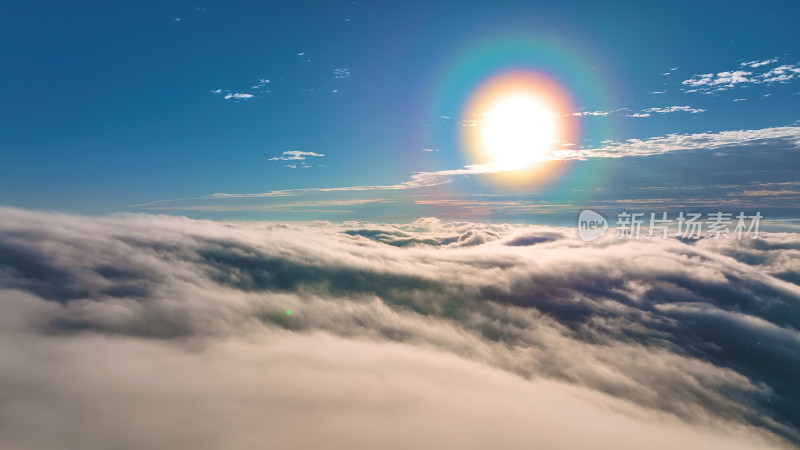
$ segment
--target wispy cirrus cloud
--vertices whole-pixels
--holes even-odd
[[[572,116],[582,117],[583,116],[595,116],[604,117],[612,114],[620,110],[614,110],[604,111],[600,110],[592,111],[581,111],[570,114]]]
[[[252,204],[230,205],[221,204],[209,205],[171,205],[161,206],[155,205],[148,209],[155,210],[186,211],[221,212],[272,212],[281,211],[304,212],[354,212],[349,210],[334,209],[336,208],[363,205],[378,203],[390,203],[392,200],[381,198],[367,198],[363,199],[314,200],[268,204]]]
[[[272,84],[271,80],[263,78],[262,78],[258,80],[258,81],[255,85],[251,86],[251,89],[259,90],[260,91],[266,93],[272,92],[271,85]]]
[[[249,88],[249,92],[239,91],[234,91],[219,89],[211,90],[210,93],[220,95],[222,95],[225,100],[235,100],[233,101],[249,100],[253,99],[261,95],[273,92],[273,84],[271,80],[265,78],[261,78]]]
[[[455,177],[498,172],[498,168],[489,164],[478,164],[476,165],[468,165],[461,169],[446,170],[431,172],[421,172],[413,174],[408,181],[396,184],[390,185],[352,186],[325,188],[311,188],[280,190],[250,194],[218,193],[212,194],[210,198],[249,198],[293,196],[307,194],[337,192],[402,190],[436,186],[448,183]]]
[[[286,151],[279,155],[269,158],[269,160],[274,161],[291,161],[304,160],[308,157],[325,157],[326,155],[313,152],[298,151],[294,150]]]
[[[721,147],[743,145],[762,141],[777,140],[784,141],[793,148],[800,148],[800,127],[789,126],[750,130],[743,130],[725,131],[716,133],[670,134],[666,136],[647,139],[632,139],[622,142],[609,142],[600,147],[579,149],[565,149],[554,152],[557,158],[611,158],[656,155],[675,151],[697,149],[713,150]]]
[[[215,90],[209,91],[213,94],[221,95],[225,100],[231,100],[238,101],[254,99],[255,95],[250,93],[240,92],[223,91],[222,89],[217,89]]]
[[[253,94],[243,93],[228,93],[224,95],[224,99],[229,100],[229,99],[240,100],[248,100],[253,98],[254,96]]]
[[[558,114],[553,117],[606,117],[620,115],[627,117],[631,117],[642,118],[651,117],[651,113],[664,114],[679,112],[701,113],[707,111],[706,109],[692,107],[690,106],[667,106],[663,107],[655,107],[639,110],[625,107],[608,110],[587,110],[581,109],[575,112]],[[473,114],[472,118],[461,120],[456,123],[463,127],[474,127],[482,125],[485,119],[479,115]],[[451,120],[451,116],[441,116],[443,121]],[[654,94],[662,94],[667,91],[657,91],[649,93]],[[428,123],[424,126],[430,126]]]
[[[551,160],[593,160],[607,158],[645,157],[677,152],[692,151],[712,153],[724,157],[728,152],[745,151],[754,146],[776,146],[785,150],[800,149],[800,126],[788,126],[751,130],[734,130],[715,133],[673,134],[645,139],[632,139],[625,141],[605,141],[602,145],[591,147],[577,147],[573,145],[565,145],[552,152]],[[319,188],[287,189],[253,193],[230,193],[222,192],[196,199],[182,199],[162,200],[134,205],[146,209],[170,209],[170,206],[179,206],[183,200],[202,200],[273,199],[314,195],[330,195],[334,194],[355,195],[363,192],[420,190],[454,182],[459,179],[492,174],[502,170],[489,164],[476,164],[457,169],[415,173],[407,180],[399,183],[383,185],[361,185]],[[279,157],[291,158],[308,156],[290,153]],[[726,149],[725,153],[719,153],[718,149]]]
[[[268,78],[259,78],[247,88],[233,90],[221,89],[215,89],[208,92],[213,94],[222,95],[225,100],[241,101],[255,99],[271,93],[276,90],[275,82]],[[315,80],[312,85],[299,89],[299,92],[306,93],[325,91],[332,93],[340,93],[339,85],[330,86],[328,83],[322,80]],[[344,80],[351,77],[351,69],[347,66],[324,70],[329,70],[332,75],[334,83],[340,83]],[[297,58],[304,63],[301,71],[307,75],[309,70],[314,69],[310,66],[306,66],[312,61],[305,51],[296,53]],[[288,85],[285,81],[282,85]]]
[[[652,107],[637,111],[629,108],[620,108],[613,110],[604,111],[600,110],[594,111],[580,111],[568,115],[572,116],[576,116],[580,117],[587,116],[605,117],[619,113],[627,117],[632,117],[641,118],[650,117],[652,113],[663,114],[667,114],[677,112],[701,113],[706,111],[706,109],[696,108],[688,106],[668,106],[664,107]],[[662,92],[651,92],[654,94],[664,93]]]
[[[676,112],[688,112],[693,114],[698,113],[705,112],[706,109],[695,108],[688,106],[669,106],[667,107],[659,107],[649,108],[642,111],[645,113],[651,113],[666,114]]]
[[[335,79],[341,79],[350,78],[351,76],[350,68],[349,67],[345,67],[343,68],[339,68],[333,69],[333,74]]]
[[[757,68],[766,65],[772,64],[778,62],[780,58],[769,58],[771,59],[749,61],[740,63],[740,66],[753,68]]]
[[[284,167],[292,169],[305,168],[313,167],[306,163],[307,158],[312,157],[318,158],[327,156],[319,153],[292,150],[290,151],[285,151],[280,155],[269,158],[268,161],[289,161],[293,163],[284,165]]]

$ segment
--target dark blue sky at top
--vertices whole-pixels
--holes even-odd
[[[458,99],[467,100],[483,74],[503,71],[502,63],[462,75],[455,61],[469,59],[472,49],[504,36],[528,36],[544,48],[551,44],[557,59],[522,53],[510,56],[515,64],[530,60],[530,68],[552,74],[568,91],[575,92],[576,107],[586,111],[608,111],[623,107],[634,111],[680,105],[707,110],[697,114],[678,112],[636,119],[622,114],[580,118],[586,146],[599,145],[599,141],[793,125],[799,119],[800,83],[749,85],[709,95],[683,92],[681,82],[695,75],[741,69],[741,62],[778,58],[776,65],[800,62],[799,2],[666,2],[400,1],[232,2],[212,1],[62,2],[6,1],[0,7],[0,205],[94,213],[134,210],[134,204],[177,198],[202,197],[218,192],[250,193],[299,188],[395,184],[406,180],[413,172],[457,169],[469,163],[459,146],[458,127],[440,117],[459,115]],[[270,158],[290,150],[325,154],[307,159],[310,169],[292,169]],[[252,94],[248,100],[224,99],[226,93]],[[347,69],[345,78],[336,78],[335,69]],[[262,78],[271,81],[255,89]]]

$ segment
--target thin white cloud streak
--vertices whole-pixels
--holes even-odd
[[[305,194],[332,192],[367,191],[380,191],[413,189],[436,186],[450,182],[453,177],[499,172],[498,168],[488,164],[480,164],[478,165],[470,165],[460,169],[447,170],[432,172],[420,172],[411,176],[410,180],[398,184],[390,185],[356,186],[325,188],[309,188],[271,191],[262,193],[248,194],[214,193],[210,198],[248,198],[293,196]]]
[[[333,72],[334,78],[339,79],[343,79],[350,78],[351,76],[350,68],[349,67],[345,67],[343,68],[339,68],[333,69]]]
[[[765,129],[725,131],[716,133],[675,134],[647,139],[633,139],[623,142],[610,142],[600,147],[581,149],[565,148],[552,152],[552,159],[559,160],[597,158],[613,158],[656,155],[675,151],[701,149],[711,150],[729,146],[746,145],[769,140],[786,140],[790,146],[800,147],[800,127],[775,127]],[[377,186],[359,186],[278,190],[261,193],[214,193],[210,198],[242,198],[279,197],[328,192],[370,191],[400,190],[424,188],[449,183],[454,177],[478,175],[499,172],[498,168],[488,164],[469,165],[461,169],[416,173],[408,181],[393,185]],[[143,206],[156,204],[155,202]]]
[[[240,100],[248,100],[253,98],[254,96],[253,94],[243,93],[229,93],[224,96],[224,99],[229,100],[229,99]]]
[[[618,111],[620,110],[614,110],[610,111],[586,111],[576,112],[569,115],[581,117],[582,116],[594,116],[605,117]]]
[[[248,100],[254,98],[254,94],[225,91],[220,89],[208,91],[213,94],[222,95],[225,100],[235,100],[233,101]]]
[[[206,205],[176,206],[172,205],[166,206],[160,206],[154,205],[147,209],[156,210],[195,211],[205,211],[224,212],[247,211],[313,211],[308,208],[322,208],[346,206],[352,206],[379,203],[390,203],[394,200],[379,198],[371,198],[369,199],[351,199],[329,200],[315,200],[290,202],[266,205]],[[317,209],[316,211],[335,211],[328,209]],[[337,211],[340,212],[350,212],[348,211]]]
[[[772,59],[760,60],[755,60],[741,63],[740,66],[753,68],[757,68],[766,65],[772,64],[777,62],[780,60],[777,58],[770,58]]]
[[[644,109],[637,112],[627,108],[620,108],[615,110],[605,111],[587,111],[577,112],[567,115],[570,116],[591,116],[604,117],[621,112],[627,117],[636,117],[641,118],[646,117],[650,117],[652,113],[665,114],[679,112],[701,113],[706,111],[705,109],[695,108],[688,106],[668,106],[664,107],[656,107]],[[651,94],[660,94],[665,92],[651,92]],[[629,112],[629,114],[625,114],[625,112]]]
[[[287,161],[304,160],[308,157],[325,157],[326,155],[313,152],[308,152],[292,150],[290,151],[285,151],[280,155],[268,159],[271,161]]]
[[[779,140],[794,148],[800,148],[800,127],[790,126],[750,130],[736,130],[713,133],[675,134],[647,139],[633,139],[622,142],[610,141],[599,147],[589,148],[573,148],[566,146],[552,152],[551,159],[558,160],[634,157],[657,155],[675,151],[704,149],[713,150],[725,147],[745,146]],[[215,193],[207,197],[163,200],[133,205],[142,208],[170,209],[164,206],[185,200],[218,199],[290,197],[312,194],[338,192],[385,191],[392,191],[418,189],[437,186],[451,182],[456,177],[465,177],[500,172],[498,168],[488,164],[477,164],[458,169],[416,173],[407,181],[391,185],[349,186],[341,187],[276,190],[258,193]]]
[[[631,139],[624,142],[612,142],[601,147],[586,149],[565,149],[556,151],[554,156],[558,159],[612,158],[656,155],[675,151],[699,149],[715,150],[722,147],[747,145],[770,140],[785,140],[789,146],[796,148],[800,147],[800,127],[775,127],[766,129],[726,131],[715,133],[676,134],[646,139]]]
[[[261,78],[253,85],[249,87],[252,93],[229,91],[231,90],[215,89],[208,92],[218,95],[222,95],[225,100],[242,101],[250,100],[255,98],[257,94],[267,94],[272,92],[271,81],[265,78]]]
[[[649,108],[642,111],[645,113],[651,113],[666,114],[676,112],[688,112],[694,114],[704,112],[707,110],[703,109],[695,108],[688,106],[669,106],[667,107],[661,107]]]

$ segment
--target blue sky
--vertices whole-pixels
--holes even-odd
[[[0,6],[1,57],[0,85],[0,205],[99,214],[122,211],[155,212],[224,219],[303,220],[411,220],[424,215],[532,222],[573,215],[583,207],[616,208],[623,202],[643,210],[697,208],[720,204],[733,210],[762,208],[777,217],[797,217],[799,210],[800,40],[796,34],[797,2],[702,4],[673,1],[657,5],[641,2],[453,2],[290,1],[284,2],[7,2]],[[562,112],[578,123],[579,137],[567,150],[563,173],[551,182],[512,188],[489,181],[463,151],[461,113],[475,89],[492,77],[514,69],[534,70],[554,79],[572,96],[574,109]],[[422,172],[424,182],[411,178]]]
[[[0,5],[0,394],[0,449],[104,448],[237,449],[368,449],[557,448],[682,449],[772,449],[800,445],[800,32],[800,1],[326,0],[322,1],[148,0],[1,0]]]

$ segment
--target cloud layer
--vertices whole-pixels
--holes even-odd
[[[693,448],[781,448],[800,441],[800,392],[795,382],[800,359],[800,266],[800,236],[775,232],[756,242],[702,241],[692,244],[676,241],[620,242],[610,238],[586,244],[574,238],[574,230],[420,220],[407,226],[354,223],[291,226],[276,224],[228,224],[149,215],[130,215],[96,219],[5,209],[0,210],[0,390],[0,448],[54,448],[69,443],[81,448],[264,448],[535,448]]]

